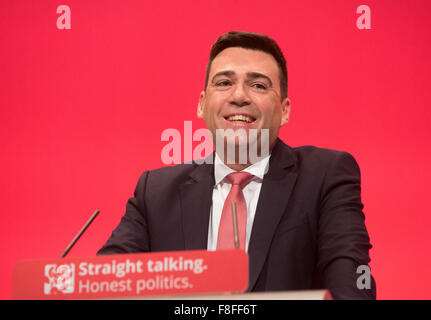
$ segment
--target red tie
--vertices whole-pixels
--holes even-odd
[[[231,189],[225,201],[222,212],[218,235],[217,249],[235,249],[234,234],[234,229],[232,207],[232,202],[236,203],[237,220],[239,243],[241,249],[245,250],[246,236],[247,206],[242,190],[254,177],[252,174],[245,172],[236,172],[230,174],[226,177],[232,185]]]

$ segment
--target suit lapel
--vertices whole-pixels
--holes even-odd
[[[180,193],[182,217],[182,222],[185,244],[185,250],[190,250],[207,249],[207,244],[209,223],[210,209],[212,201],[212,196],[214,183],[214,178],[213,165],[204,163],[198,166],[192,171],[188,180],[184,183],[180,185]]]
[[[296,181],[297,174],[294,170],[295,158],[291,149],[280,140],[278,140],[276,145],[273,150],[271,155],[268,173],[264,177],[255,216],[248,250],[250,265],[249,275],[250,281],[248,290],[252,290],[256,282],[264,264],[273,237],[278,224],[285,210]]]

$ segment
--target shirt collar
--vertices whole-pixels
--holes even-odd
[[[259,178],[259,179],[263,179],[264,176],[268,170],[269,161],[271,154],[257,162],[242,170],[242,172],[247,172]],[[236,172],[236,171],[232,169],[225,165],[216,152],[215,153],[214,169],[215,181],[216,185],[220,183],[225,177],[231,173]]]

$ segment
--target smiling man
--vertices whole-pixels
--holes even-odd
[[[204,119],[208,129],[216,139],[227,138],[225,132],[244,130],[245,136],[243,143],[251,144],[249,130],[256,130],[258,151],[260,157],[267,156],[261,154],[262,145],[268,145],[269,151],[274,147],[280,127],[288,122],[290,111],[290,101],[287,97],[287,78],[286,63],[282,54],[278,47],[274,42],[270,52],[266,52],[238,46],[230,47],[231,38],[234,33],[230,33],[216,43],[212,49],[208,66],[205,86],[206,90],[201,92],[197,113],[198,117]],[[251,164],[249,156],[245,164],[239,163],[241,136],[236,140],[235,161],[229,161],[226,146],[228,139],[222,140],[224,149],[218,151],[224,155],[223,162],[236,171],[240,171]],[[269,134],[263,141],[262,129],[267,129]],[[257,35],[255,47],[260,38]],[[248,151],[244,149],[247,155],[249,155]],[[244,37],[244,40],[252,40]]]
[[[144,172],[138,182],[133,198],[129,199],[123,219],[98,254],[203,249],[214,250],[240,248],[249,254],[249,291],[304,290],[322,288],[329,289],[335,299],[376,299],[376,290],[373,276],[363,285],[356,270],[368,269],[370,242],[362,210],[360,169],[354,158],[346,152],[307,146],[292,148],[278,138],[279,129],[288,122],[291,106],[287,93],[287,72],[285,59],[277,43],[267,36],[255,33],[232,31],[221,36],[211,48],[207,70],[205,87],[199,97],[197,116],[204,120],[214,139],[215,151],[204,164],[184,164]],[[249,151],[255,147],[258,156],[254,159]],[[229,157],[230,146],[235,150],[234,156]]]

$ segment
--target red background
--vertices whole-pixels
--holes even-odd
[[[193,129],[204,127],[204,123],[196,118],[197,101],[204,84],[205,69],[211,45],[220,34],[232,30],[256,31],[274,37],[286,55],[289,75],[289,96],[293,102],[290,121],[281,131],[281,138],[291,146],[310,145],[347,151],[354,155],[361,168],[364,211],[373,246],[371,268],[377,282],[377,291],[379,299],[431,299],[430,216],[428,210],[431,154],[429,140],[431,136],[429,103],[430,99],[431,1],[367,0],[192,1],[44,1],[2,0],[0,4],[0,195],[1,210],[0,241],[0,298],[11,299],[13,265],[21,259],[57,258],[96,208],[100,214],[84,236],[70,252],[70,257],[91,256],[102,246],[124,213],[126,201],[131,195],[142,171],[163,166],[160,155],[165,142],[160,140],[162,131],[168,128],[182,129],[184,120],[193,120]],[[358,30],[356,8],[364,3],[371,7],[371,30]],[[71,9],[71,30],[58,30],[56,7],[66,3]]]

